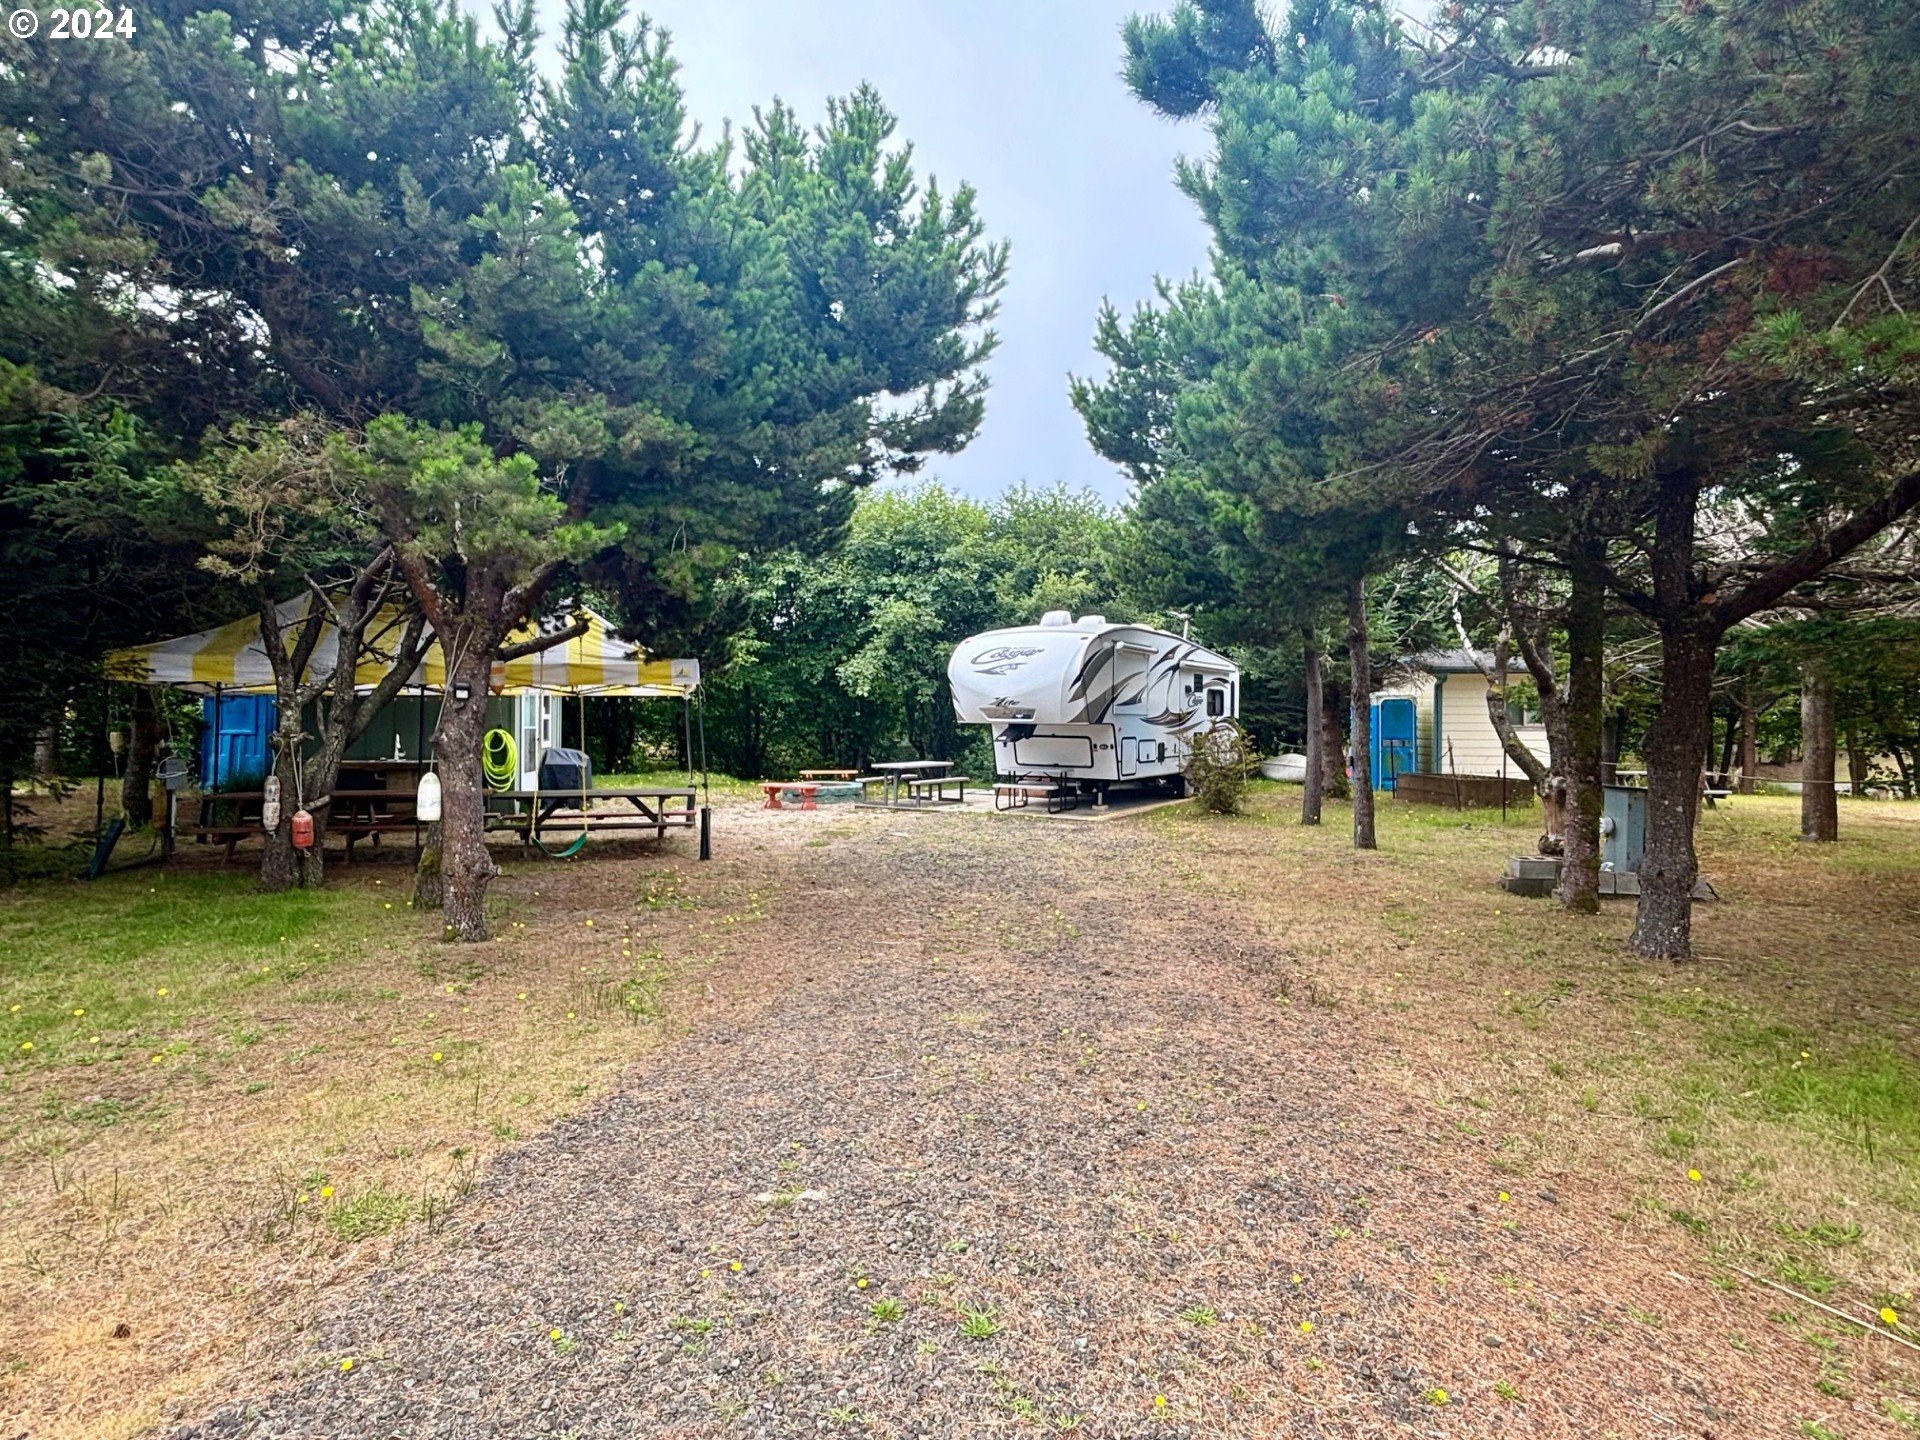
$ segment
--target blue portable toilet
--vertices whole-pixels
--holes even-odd
[[[200,782],[203,787],[222,786],[233,789],[238,783],[261,780],[270,770],[270,738],[277,725],[277,702],[274,696],[252,695],[212,696],[203,699],[200,756]]]
[[[1391,697],[1373,701],[1371,705],[1371,728],[1370,761],[1375,789],[1393,790],[1398,775],[1417,770],[1417,714],[1412,698]]]

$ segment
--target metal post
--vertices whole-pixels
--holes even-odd
[[[708,862],[711,858],[711,842],[710,829],[711,807],[703,804],[700,809],[700,829],[699,860]]]

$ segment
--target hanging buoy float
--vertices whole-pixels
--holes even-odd
[[[428,771],[420,777],[416,799],[416,815],[418,820],[424,823],[438,822],[442,815],[442,792],[441,783],[435,771]]]
[[[314,841],[314,832],[312,815],[303,808],[296,811],[291,818],[291,833],[292,843],[295,848],[303,849],[312,848]]]
[[[277,832],[281,817],[280,782],[276,776],[268,776],[263,785],[262,821],[263,829],[270,834]]]

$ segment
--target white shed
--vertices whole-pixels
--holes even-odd
[[[1373,700],[1406,699],[1413,701],[1416,717],[1416,768],[1427,773],[1472,776],[1523,778],[1504,752],[1487,707],[1489,681],[1471,653],[1460,650],[1423,652],[1400,665],[1396,679],[1374,692]],[[1543,765],[1549,761],[1546,732],[1536,711],[1523,709],[1517,697],[1509,701],[1509,712],[1521,740]],[[1523,664],[1512,660],[1508,673],[1519,681],[1529,678]],[[1494,656],[1480,651],[1478,658],[1491,670]],[[1531,695],[1530,685],[1521,693]]]

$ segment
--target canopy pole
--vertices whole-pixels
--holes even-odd
[[[220,724],[223,686],[217,681],[214,686],[214,700],[211,741],[211,753],[209,769],[210,777],[207,782],[207,788],[210,793],[217,791],[220,763]]]
[[[693,697],[698,711],[700,767],[703,802],[710,799],[710,783],[704,723],[704,693],[698,693]]]
[[[684,696],[683,711],[683,723],[686,763],[686,775],[689,786],[693,785],[694,771],[693,698],[690,691]]]
[[[704,723],[704,695],[689,694],[689,712],[697,706],[699,717],[699,733],[702,803],[700,809],[700,831],[699,858],[703,861],[711,860],[711,806]],[[691,746],[688,756],[691,763]]]

